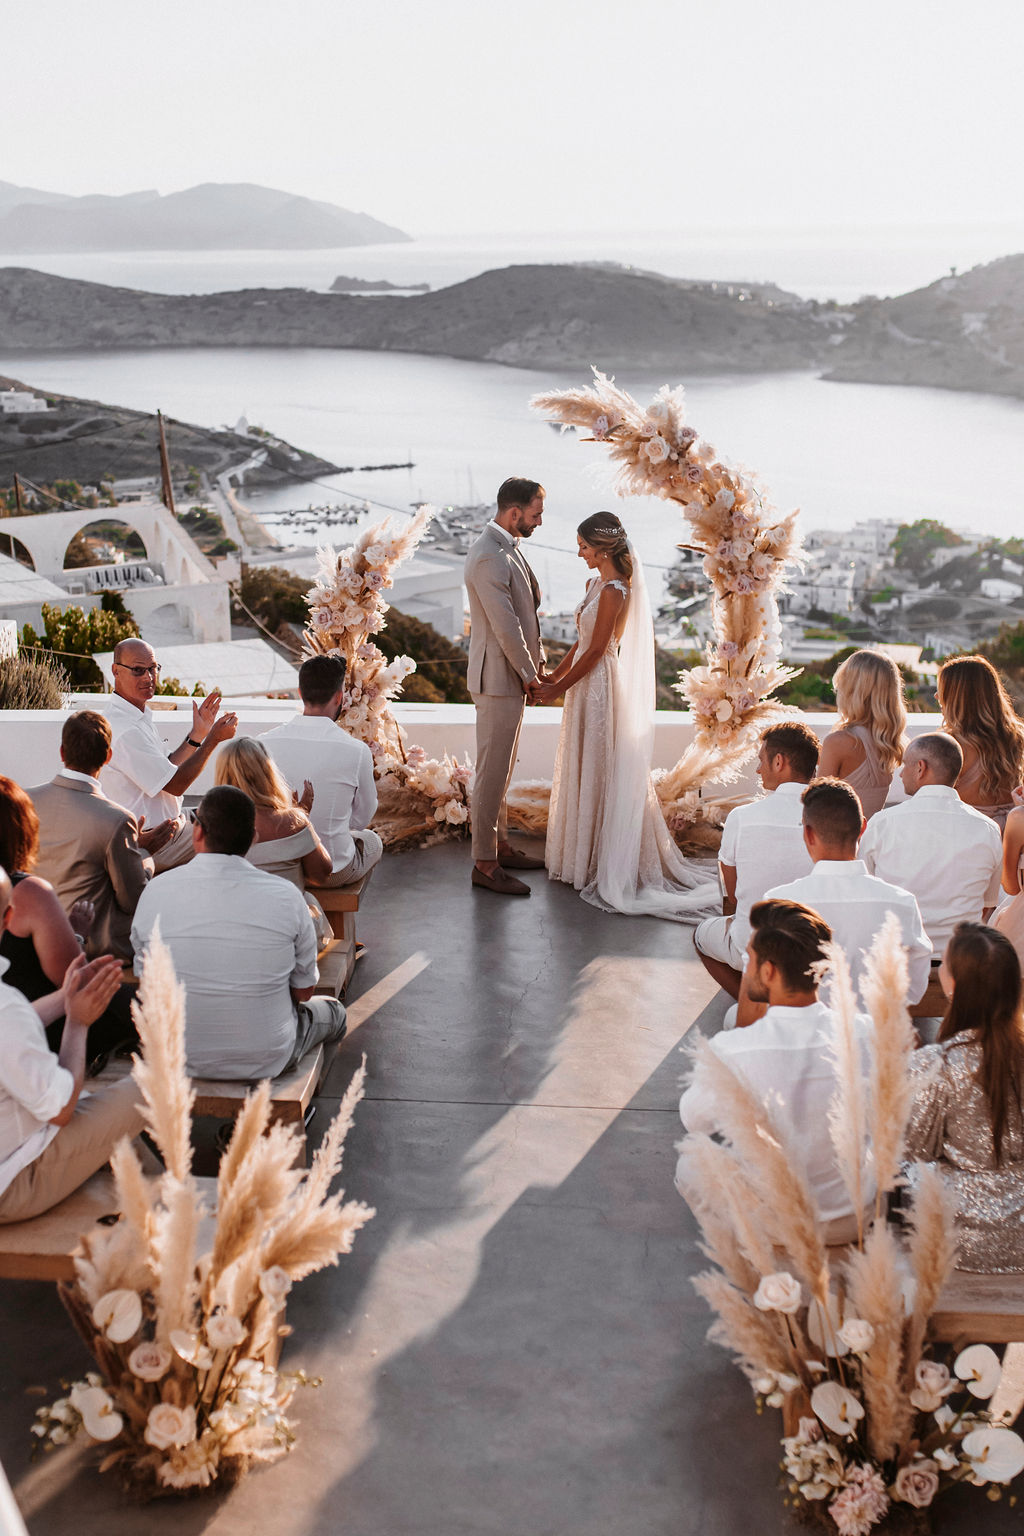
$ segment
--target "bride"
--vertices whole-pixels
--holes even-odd
[[[537,704],[550,704],[563,692],[566,696],[556,759],[547,833],[546,858],[549,877],[570,883],[593,905],[616,912],[653,915],[691,922],[719,907],[718,883],[694,872],[678,850],[666,826],[649,773],[653,742],[654,674],[653,630],[643,571],[615,514],[599,512],[578,526],[579,556],[593,573],[576,613],[577,641],[534,698]]]

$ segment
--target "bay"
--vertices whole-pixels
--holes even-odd
[[[366,498],[372,503],[368,518],[407,514],[416,500],[445,504],[491,501],[500,481],[512,473],[542,480],[548,491],[547,515],[531,544],[531,559],[541,580],[547,610],[571,609],[582,590],[582,568],[575,554],[575,525],[594,510],[612,505],[620,512],[644,560],[655,599],[687,526],[679,510],[663,501],[615,498],[603,449],[554,431],[528,408],[533,393],[587,382],[579,374],[531,371],[417,355],[322,350],[244,348],[0,355],[0,371],[37,387],[174,416],[206,427],[233,425],[240,416],[340,465],[360,466],[413,460],[413,469],[353,473],[242,498],[271,523],[282,510]],[[689,419],[727,460],[755,468],[779,510],[802,509],[802,528],[844,528],[863,518],[937,518],[968,531],[1006,536],[1020,531],[1024,497],[1024,402],[998,397],[927,389],[827,383],[807,372],[748,376],[703,376],[686,381]],[[618,381],[644,401],[671,379],[630,371]]]

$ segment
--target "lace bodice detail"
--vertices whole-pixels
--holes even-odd
[[[614,579],[607,582],[593,580],[588,587],[584,597],[575,610],[575,617],[578,639],[578,647],[581,652],[589,646],[597,616],[601,592],[607,587],[612,587],[622,592],[628,602],[630,595],[630,587],[625,581]],[[617,651],[619,641],[614,632],[606,649],[613,654]]]

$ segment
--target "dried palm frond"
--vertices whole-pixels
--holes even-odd
[[[906,1128],[914,1097],[909,1068],[916,1040],[906,1003],[908,968],[898,917],[890,912],[868,951],[861,989],[864,1003],[874,1022],[874,1043],[870,1090],[868,1136],[875,1166],[876,1192],[876,1220],[881,1213],[883,1195],[896,1186],[904,1158]]]

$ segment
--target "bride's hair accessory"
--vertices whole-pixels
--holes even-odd
[[[605,551],[611,556],[618,571],[629,579],[632,575],[633,569],[632,553],[625,529],[615,515],[608,512],[599,512],[584,520],[578,527],[578,535],[591,547]]]

